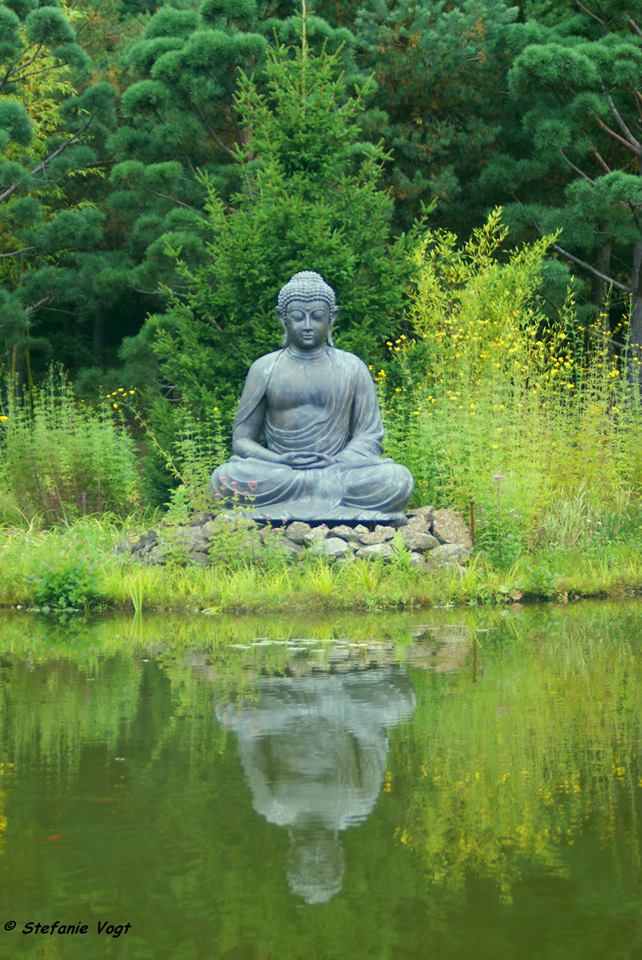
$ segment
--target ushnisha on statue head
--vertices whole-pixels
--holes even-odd
[[[293,276],[279,291],[276,310],[277,315],[284,328],[284,346],[293,345],[303,350],[318,349],[324,342],[333,347],[332,330],[338,314],[338,309],[334,291],[318,272],[302,271]]]

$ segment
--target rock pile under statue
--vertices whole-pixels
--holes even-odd
[[[403,522],[404,510],[413,490],[413,478],[407,468],[382,455],[383,430],[374,384],[364,363],[356,355],[334,348],[331,332],[338,313],[334,291],[317,272],[305,271],[295,275],[279,290],[277,312],[285,332],[283,348],[259,358],[250,368],[234,422],[232,458],[213,472],[212,485],[215,496],[232,506],[243,506],[252,518],[264,520]]]

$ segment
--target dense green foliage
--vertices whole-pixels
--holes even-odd
[[[118,297],[113,270],[120,253],[104,248],[104,218],[94,198],[100,195],[101,145],[114,119],[114,90],[106,81],[90,82],[87,55],[77,41],[74,23],[59,5],[32,1],[0,4],[0,204],[0,274],[3,286],[0,292],[0,350],[9,355],[12,370],[31,378],[31,352],[36,348],[42,356],[53,352],[58,360],[83,362],[83,351],[73,347],[73,336],[82,335],[96,310],[106,310]]]
[[[256,96],[272,97],[268,54],[279,42],[300,45],[301,12],[287,4],[248,0],[82,0],[72,5],[56,0],[4,0],[0,5],[0,148],[1,258],[0,347],[16,371],[28,378],[30,365],[40,374],[52,358],[66,363],[85,390],[126,379],[142,386],[159,380],[147,333],[137,338],[149,313],[164,309],[169,293],[185,293],[185,280],[175,260],[202,274],[211,266],[212,190],[231,219],[247,205],[249,187],[243,178],[258,158],[248,148],[261,114],[238,111],[239,69],[252,76]],[[553,318],[562,306],[571,270],[576,279],[580,319],[585,326],[608,294],[613,331],[633,299],[633,342],[642,340],[639,83],[642,40],[634,3],[527,0],[458,0],[457,4],[379,0],[319,2],[305,14],[310,53],[331,52],[344,71],[339,106],[371,77],[372,90],[345,142],[380,143],[387,152],[379,183],[391,189],[393,231],[409,228],[427,207],[433,222],[465,238],[496,204],[504,207],[513,243],[562,230],[545,264],[547,312]],[[368,343],[369,357],[381,349],[370,319],[361,337],[356,334],[364,316],[344,303],[352,334],[344,345]],[[399,325],[398,298],[382,297],[377,311],[387,324]],[[332,178],[317,181],[319,203],[334,202]],[[250,284],[251,315],[264,315],[266,299]],[[274,254],[272,288],[284,279],[289,265]],[[241,365],[235,354],[226,381],[238,391]],[[329,277],[345,299],[345,269]],[[307,165],[310,145],[299,141],[301,167]],[[309,248],[306,265],[317,265],[318,249]],[[319,171],[306,168],[311,183]]]
[[[405,1],[320,2],[311,10],[255,0],[79,0],[0,0],[0,351],[10,387],[0,426],[1,519],[50,522],[88,512],[126,513],[141,504],[172,502],[175,511],[208,505],[207,473],[225,457],[231,419],[248,365],[281,342],[274,306],[279,286],[296,270],[314,268],[323,273],[338,293],[337,346],[357,352],[376,371],[391,454],[410,466],[417,480],[415,500],[479,510],[479,546],[500,566],[557,538],[561,547],[624,538],[636,525],[642,477],[638,446],[642,327],[642,92],[642,32],[633,3],[478,0],[413,4]],[[37,387],[53,358],[67,369],[75,387]]]
[[[288,48],[280,48],[266,61],[267,94],[261,94],[252,79],[242,78],[237,98],[241,129],[247,131],[246,145],[236,155],[243,190],[234,196],[231,208],[209,182],[203,231],[208,257],[201,266],[189,268],[178,239],[175,249],[184,292],[174,292],[164,313],[150,318],[141,336],[150,338],[173,399],[185,400],[200,417],[216,403],[233,409],[239,384],[256,355],[277,348],[283,335],[273,310],[282,280],[313,263],[324,276],[332,277],[341,311],[337,330],[342,345],[366,358],[375,357],[390,331],[391,318],[403,315],[405,286],[412,270],[407,256],[408,238],[391,242],[392,199],[376,185],[382,159],[381,149],[360,141],[359,117],[363,95],[347,97],[334,55],[313,55],[304,45],[293,58]]]

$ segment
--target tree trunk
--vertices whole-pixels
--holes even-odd
[[[632,363],[630,373],[632,381],[637,383],[640,390],[640,395],[642,400],[642,238],[636,242],[634,247],[632,279],[631,285],[632,289],[632,298],[629,345],[629,352]]]

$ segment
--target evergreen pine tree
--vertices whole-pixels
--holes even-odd
[[[61,318],[50,311],[66,284],[77,257],[101,242],[102,216],[92,203],[72,201],[73,185],[93,172],[97,158],[95,149],[113,117],[112,90],[104,81],[78,91],[74,85],[86,79],[87,57],[77,42],[71,22],[57,3],[40,3],[35,0],[3,0],[0,4],[0,266],[3,288],[0,294],[0,349],[9,356],[11,369],[30,375],[31,352],[35,347],[50,348]]]
[[[614,4],[606,0],[591,0],[553,5],[543,0],[532,0],[526,12],[539,19],[519,25],[516,32],[520,46],[508,76],[510,93],[521,121],[509,148],[497,154],[481,178],[489,201],[513,200],[506,206],[506,219],[525,236],[563,230],[557,250],[563,262],[569,263],[591,281],[585,295],[594,304],[602,302],[609,287],[620,299],[618,316],[632,304],[630,335],[632,344],[642,345],[642,72],[642,24],[636,20],[640,5],[627,0]]]

